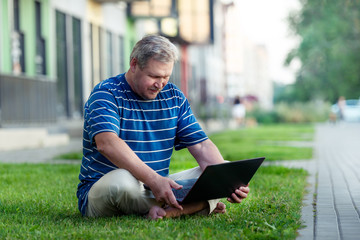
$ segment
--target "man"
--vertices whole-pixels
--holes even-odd
[[[173,179],[184,179],[198,177],[208,165],[225,162],[215,145],[208,138],[197,122],[183,93],[173,84],[169,80],[174,64],[178,57],[177,48],[167,39],[160,36],[149,35],[145,37],[136,44],[130,56],[130,67],[127,72],[101,82],[94,89],[85,105],[84,122],[83,158],[79,177],[80,181],[77,194],[79,201],[79,209],[83,215],[91,217],[130,214],[147,214],[149,218],[156,219],[167,217],[172,217],[204,211],[221,213],[225,212],[225,204],[216,200],[180,205],[176,200],[171,188],[179,189],[183,186],[176,183]],[[171,156],[174,146],[176,150],[187,148],[199,164],[200,167],[168,176]],[[236,190],[228,201],[238,203],[250,193],[247,186]],[[144,184],[148,185],[155,198],[151,197],[150,191],[144,189]]]

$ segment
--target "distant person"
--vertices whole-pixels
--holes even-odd
[[[244,105],[242,102],[241,98],[238,96],[236,96],[234,100],[233,108],[232,111],[232,115],[236,122],[236,125],[239,126],[243,126],[245,123],[246,110]]]
[[[344,110],[346,105],[346,101],[344,96],[340,96],[337,103],[339,110],[339,118],[340,120],[344,120]]]
[[[171,188],[179,189],[183,187],[174,181],[175,177],[179,180],[198,177],[205,168],[209,165],[225,162],[223,158],[215,145],[206,135],[193,115],[188,101],[180,89],[169,81],[175,62],[178,58],[177,48],[167,39],[161,36],[149,35],[140,40],[133,49],[130,58],[130,67],[127,72],[103,81],[94,88],[84,108],[83,155],[79,177],[80,181],[77,193],[79,209],[84,216],[93,217],[99,217],[134,214],[145,215],[152,219],[157,219],[165,217],[173,217],[200,212],[214,213],[225,213],[225,204],[215,200],[180,205],[175,198]],[[168,176],[170,160],[174,147],[176,151],[186,147],[197,161],[199,167]],[[249,186],[237,188],[227,200],[232,203],[240,203],[249,194]],[[149,197],[149,190],[145,189],[143,184],[149,186],[155,198]]]

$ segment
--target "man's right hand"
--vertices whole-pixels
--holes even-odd
[[[148,185],[152,191],[155,197],[156,201],[160,202],[164,202],[168,205],[172,207],[177,208],[181,210],[183,210],[183,208],[177,201],[172,191],[172,187],[173,188],[178,190],[182,188],[182,185],[177,184],[176,182],[171,179],[164,177],[163,177],[159,175],[154,182],[153,180],[152,183]]]

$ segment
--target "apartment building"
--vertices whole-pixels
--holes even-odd
[[[124,72],[128,65],[129,52],[135,40],[133,21],[127,17],[127,3],[120,1],[111,1],[107,2],[88,0],[79,0],[75,1],[65,0],[1,0],[0,43],[0,120],[2,126],[11,125],[54,122],[60,119],[76,119],[82,117],[83,104],[93,86],[102,80],[120,73]]]

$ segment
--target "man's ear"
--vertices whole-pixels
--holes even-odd
[[[138,59],[135,58],[131,59],[130,64],[130,68],[131,72],[133,72],[134,73],[137,66],[137,60]]]

